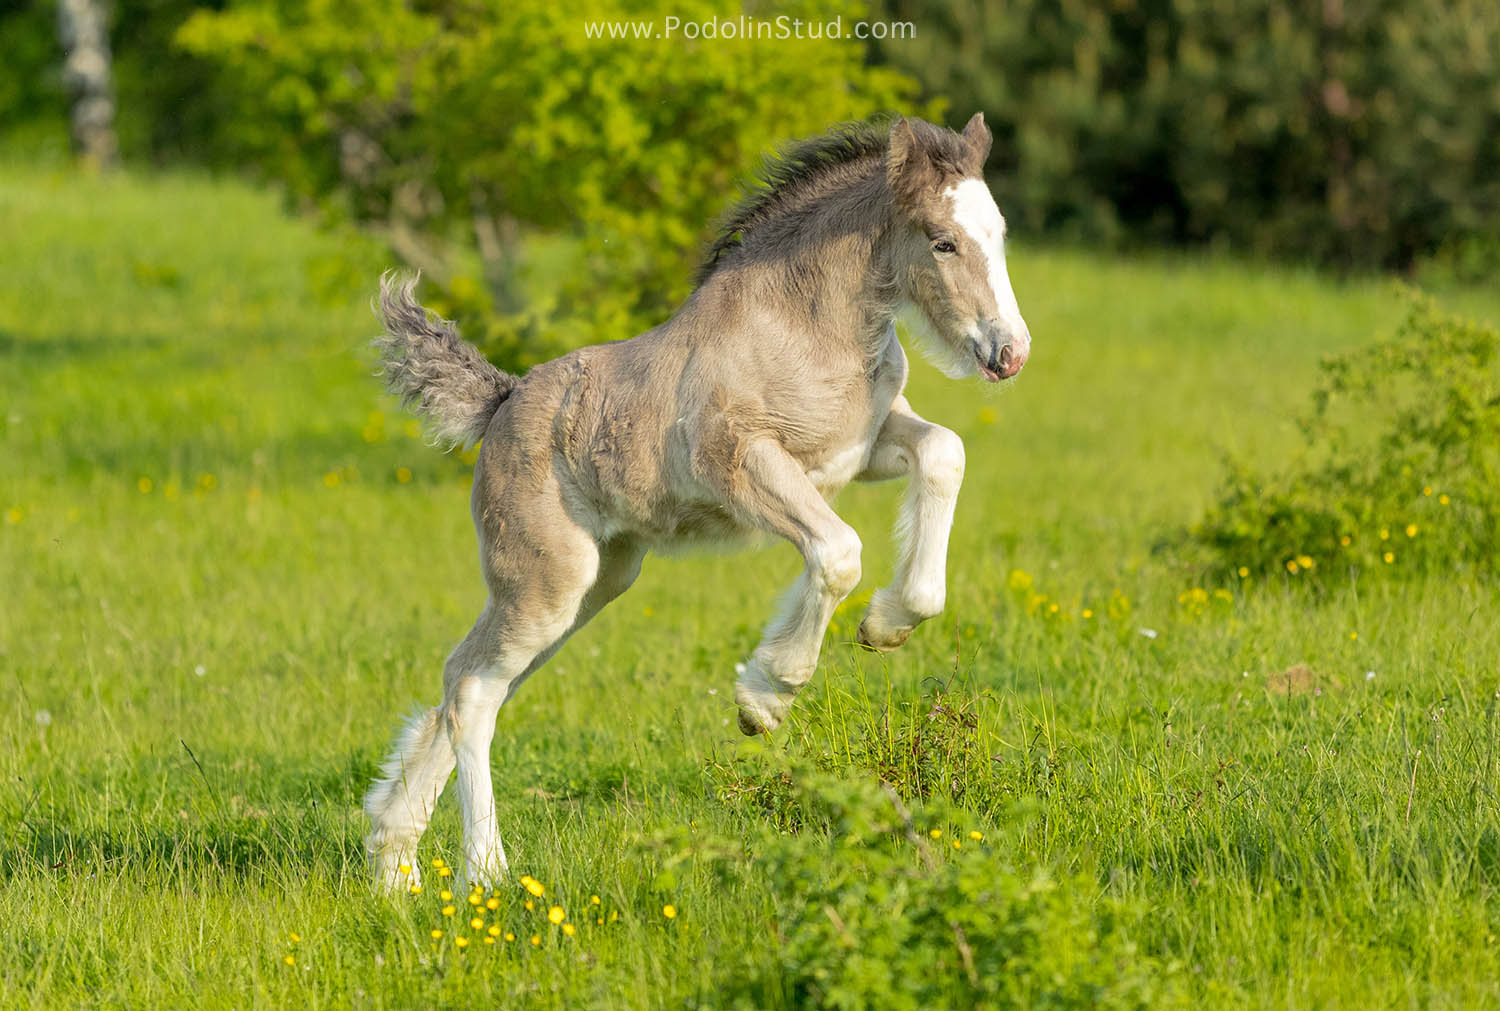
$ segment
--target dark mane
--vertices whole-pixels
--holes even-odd
[[[793,142],[767,157],[758,175],[747,184],[742,199],[719,221],[714,240],[695,274],[695,285],[700,285],[712,274],[725,255],[738,247],[755,227],[824,193],[861,173],[846,171],[851,167],[877,157],[883,164],[887,152],[891,117],[881,117],[866,121],[840,124],[821,135]],[[957,134],[916,119],[909,119],[916,136],[938,167],[958,166],[962,158],[962,142]]]

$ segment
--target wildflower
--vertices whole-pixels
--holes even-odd
[[[403,863],[398,866],[399,873],[404,876],[409,876],[411,873],[411,865]]]
[[[1010,572],[1008,579],[1008,585],[1011,590],[1016,591],[1022,591],[1030,589],[1033,584],[1033,580],[1030,574],[1021,569],[1015,569]]]
[[[1414,524],[1409,524],[1405,529],[1406,536],[1409,538],[1414,538],[1418,532],[1418,527]]]
[[[283,961],[286,965],[291,966],[295,966],[295,957],[289,954],[284,957]]]
[[[474,892],[469,895],[467,902],[472,905],[477,906],[481,904],[483,900],[482,894]]]
[[[452,873],[452,869],[446,865],[438,869],[440,877],[451,877]]]
[[[1433,493],[1433,488],[1429,485],[1422,488],[1422,494],[1427,497],[1430,497]]]
[[[545,893],[545,888],[540,882],[533,878],[528,877],[522,879],[522,883],[530,894],[535,897],[540,897]]]
[[[1058,603],[1054,602],[1055,603],[1050,604],[1048,610],[1049,613],[1054,614],[1058,613],[1060,608]]]
[[[524,908],[528,911],[532,911],[534,909],[534,905],[531,900],[527,900],[524,904]]]
[[[677,915],[677,911],[674,905],[668,904],[662,907],[662,915],[668,919],[675,919]]]
[[[444,860],[440,857],[434,857],[431,862],[431,866],[434,868],[440,868],[444,866]]]
[[[609,918],[609,922],[612,923],[616,922],[619,918],[618,910],[612,910]]]
[[[1392,564],[1395,559],[1395,553],[1388,551],[1383,554],[1383,559],[1386,564]]]
[[[559,924],[564,920],[566,915],[564,909],[560,906],[553,905],[548,911],[548,918],[551,923],[555,924]]]
[[[982,833],[976,830],[971,830],[968,834],[970,839],[977,842],[982,841],[984,837]]]
[[[1240,578],[1248,578],[1250,574],[1249,568],[1245,566],[1240,566],[1237,571]]]
[[[600,897],[596,894],[590,896],[590,900],[591,904],[597,906],[601,905],[601,901]]]
[[[506,942],[512,942],[515,940],[515,936],[513,932],[505,932],[504,938]]]
[[[1157,638],[1159,633],[1154,629],[1143,627],[1139,629],[1139,634],[1146,638],[1153,640]]]
[[[941,829],[935,828],[929,831],[930,838],[936,840],[941,838],[943,833]]]
[[[439,896],[442,901],[447,902],[452,900],[453,894],[450,890],[444,889]]]
[[[335,487],[339,484],[339,473],[332,471],[323,474],[323,483],[330,488]]]
[[[10,525],[16,525],[20,523],[23,517],[23,511],[17,507],[13,507],[8,509],[5,515],[6,522]]]
[[[444,917],[452,917],[456,911],[456,909],[451,903],[442,907],[441,912]]]
[[[455,938],[454,943],[459,948],[465,948],[469,943],[469,939],[466,937],[460,936]]]
[[[501,927],[497,924],[492,924],[487,930],[488,934],[493,937],[498,937],[501,933]]]
[[[576,929],[572,923],[563,923],[561,929],[566,936],[574,936]]]
[[[289,935],[289,940],[293,943],[299,943],[302,939],[298,933],[292,931]]]
[[[1440,495],[1438,500],[1440,505],[1444,506],[1448,506],[1451,501],[1450,497],[1446,494]]]
[[[443,930],[434,928],[430,931],[430,935],[434,940],[438,940],[442,938],[443,934]]]
[[[1086,619],[1090,619],[1094,616],[1094,612],[1088,608],[1084,608],[1081,613],[1082,618]]]
[[[961,842],[955,838],[952,842],[952,845],[955,850],[961,849]]]
[[[495,937],[491,936],[485,936],[483,939],[484,943],[488,945],[492,945],[496,943]]]
[[[1340,545],[1344,547],[1349,547],[1352,543],[1352,539],[1350,535],[1345,534],[1340,537]]]
[[[1375,679],[1375,671],[1371,670],[1366,672],[1365,676],[1365,680],[1369,681]]]
[[[599,925],[603,925],[605,921],[604,921],[603,917],[599,917],[595,922]]]
[[[1315,562],[1310,556],[1304,555],[1300,555],[1296,558],[1298,565],[1305,569],[1311,569],[1315,566]]]
[[[1295,575],[1299,570],[1299,563],[1294,559],[1290,559],[1285,562],[1285,567],[1288,572]]]
[[[396,474],[398,482],[403,484],[408,483],[412,480],[412,472],[408,467],[402,466],[397,469]]]
[[[1379,536],[1381,540],[1388,540],[1390,535],[1388,528],[1382,528],[1379,532]]]
[[[409,893],[413,895],[420,895],[422,891],[422,885],[413,883],[409,888]]]
[[[471,929],[478,930],[483,928],[484,922],[481,917],[476,916],[470,920],[470,924]]]
[[[137,484],[138,489],[141,494],[149,494],[153,487],[153,482],[149,477],[143,476],[138,479]]]
[[[485,901],[485,905],[488,910],[493,911],[497,909],[500,904],[499,898],[491,897]]]
[[[1354,641],[1358,639],[1358,635],[1357,631],[1351,631],[1349,634],[1349,640]]]
[[[535,934],[531,936],[530,941],[533,946],[540,946],[541,940],[539,935]]]

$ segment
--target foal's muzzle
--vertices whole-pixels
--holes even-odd
[[[1029,357],[1030,345],[1030,333],[1024,322],[1018,319],[1013,322],[983,324],[980,329],[980,336],[973,341],[975,358],[981,375],[991,383],[1011,378],[1019,373]]]

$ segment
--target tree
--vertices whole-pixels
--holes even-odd
[[[111,168],[118,158],[118,145],[114,128],[115,104],[111,80],[111,58],[106,18],[97,0],[58,0],[58,21],[59,39],[65,56],[63,80],[72,93],[71,126],[75,151],[87,162],[101,168]]]

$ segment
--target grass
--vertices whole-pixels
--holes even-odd
[[[906,794],[921,825],[985,834],[984,857],[1023,876],[1046,874],[1077,923],[1127,934],[1163,1005],[1212,1002],[1235,1007],[1468,1007],[1500,1001],[1500,834],[1495,775],[1500,649],[1496,588],[1431,574],[1404,581],[1339,580],[1314,590],[1289,577],[1193,596],[1189,579],[1150,550],[1211,501],[1225,449],[1267,462],[1288,451],[1318,356],[1393,331],[1403,307],[1394,286],[1179,256],[1127,261],[1021,247],[1011,268],[1037,342],[1023,381],[998,397],[917,368],[910,399],[966,439],[970,466],[951,547],[949,611],[889,658],[850,647],[860,598],[890,569],[895,487],[851,488],[839,505],[865,538],[867,583],[837,617],[818,677],[770,741],[744,741],[733,728],[732,677],[796,560],[785,547],[745,556],[650,560],[638,586],[574,640],[501,716],[494,754],[500,816],[515,870],[547,885],[533,911],[515,885],[486,916],[519,936],[490,946],[442,912],[436,876],[421,897],[387,901],[365,883],[358,801],[404,710],[436,699],[441,661],[481,606],[462,460],[430,450],[370,379],[368,294],[382,261],[374,250],[282,217],[272,196],[197,177],[95,179],[10,167],[0,170],[0,369],[0,573],[0,1006],[369,1006],[663,1007],[810,1003],[822,996],[792,942],[824,914],[808,905],[843,874],[837,861],[780,860],[838,844],[837,822],[816,814],[818,775],[855,786],[876,771]],[[445,802],[421,858],[458,858],[456,817]],[[1478,316],[1500,316],[1494,293],[1450,291],[1448,303]],[[958,974],[958,950],[942,930],[925,942]],[[903,867],[921,868],[916,851],[900,840],[880,851]],[[545,921],[557,901],[577,934]]]

